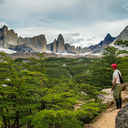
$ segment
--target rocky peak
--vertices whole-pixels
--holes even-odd
[[[53,43],[53,45],[52,49],[55,54],[57,51],[56,44],[57,40],[55,39]]]
[[[14,31],[13,29],[9,30],[8,29],[8,28],[5,24],[0,30],[0,47],[9,48],[9,46],[10,44],[17,45],[18,40],[18,36]]]
[[[104,39],[104,41],[106,41],[112,38],[112,36],[108,33]]]
[[[61,39],[59,40],[64,40],[63,36],[61,35],[63,34],[59,34],[58,39],[58,40]]]
[[[8,30],[8,28],[5,24],[1,29],[0,27],[0,30]]]
[[[65,51],[65,44],[63,36],[62,36],[60,33],[56,42],[56,49],[57,53],[64,53]]]
[[[47,50],[46,45],[47,41],[46,40],[45,35],[42,34],[40,35],[29,38],[29,37],[26,38],[18,37],[18,34],[14,32],[14,30],[13,29],[9,30],[8,31],[8,27],[4,25],[1,29],[0,27],[0,47],[6,48],[10,48],[14,50],[17,50],[17,48],[19,53],[19,51],[23,51],[27,52],[26,51],[30,52],[32,51],[43,52]]]
[[[114,41],[115,39],[115,37],[113,37],[108,33],[104,39],[104,40],[99,43],[98,45],[100,46],[107,45]]]
[[[119,34],[114,42],[122,40],[123,41],[128,40],[128,26],[126,26],[123,31]]]
[[[8,27],[4,25],[1,29],[0,27],[0,40],[3,40],[4,38],[4,37],[8,31]]]

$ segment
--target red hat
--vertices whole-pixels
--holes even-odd
[[[117,67],[117,64],[113,64],[110,66],[114,69],[118,68]]]

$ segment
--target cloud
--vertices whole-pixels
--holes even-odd
[[[4,2],[3,3],[0,8],[0,19],[9,25],[10,28],[14,28],[16,32],[20,35],[25,37],[28,36],[33,36],[41,34],[45,34],[49,44],[51,42],[57,37],[59,33],[63,34],[65,39],[67,43],[73,44],[77,46],[79,45],[86,46],[92,44],[96,44],[100,42],[106,35],[108,33],[112,34],[112,36],[117,36],[123,28],[127,25],[128,25],[127,13],[128,7],[128,0],[72,0],[53,0],[55,1],[47,0],[32,0],[34,1],[28,0],[0,0],[0,3]]]
[[[127,12],[128,10],[128,0],[124,0],[123,3],[122,8],[126,10]]]
[[[3,4],[4,2],[4,0],[0,0],[0,4]]]
[[[114,21],[109,22],[105,21],[99,21],[94,23],[90,26],[84,26],[86,27],[80,26],[82,27],[78,26],[75,29],[73,28],[69,30],[67,29],[63,29],[63,30],[51,28],[44,27],[40,27],[34,26],[36,27],[32,27],[18,28],[14,30],[18,33],[19,33],[20,36],[27,37],[34,36],[42,34],[46,35],[47,42],[49,43],[53,42],[54,39],[57,39],[58,35],[61,33],[64,37],[66,43],[71,43],[69,44],[77,46],[81,46],[85,47],[93,44],[97,44],[102,40],[103,40],[105,36],[109,33],[113,36],[115,37],[120,34],[120,33],[126,26],[128,22],[128,19],[124,19],[126,20]]]
[[[3,19],[7,19],[11,21],[15,21],[20,23],[21,24],[29,24],[27,23],[33,24],[37,23],[38,20],[40,25],[41,20],[43,22],[51,21],[49,22],[66,22],[69,24],[75,25],[79,23],[81,24],[93,22],[94,20],[96,21],[100,19],[109,20],[110,18],[114,20],[115,18],[119,13],[118,9],[121,9],[120,6],[125,4],[120,1],[127,1],[125,0],[100,0],[92,0],[94,1],[88,0],[69,0],[71,1],[65,0],[55,0],[51,2],[51,0],[33,0],[33,2],[30,0],[6,0],[6,5],[0,10],[2,11],[1,18],[4,16],[6,17]],[[126,13],[122,14],[125,15],[125,14]],[[47,19],[46,21],[44,20]]]

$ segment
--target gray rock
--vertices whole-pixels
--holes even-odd
[[[63,36],[62,36],[60,33],[56,42],[56,52],[59,53],[65,53],[66,52],[65,49],[65,44]]]
[[[70,53],[74,53],[75,54],[76,53],[75,48],[75,46],[71,46],[71,45],[67,43],[66,42],[65,47],[66,52]]]
[[[8,27],[4,25],[0,30],[0,47],[7,48],[9,48],[10,43],[11,45],[14,44],[12,45],[17,45],[18,41],[18,37],[17,33],[16,33],[11,29],[12,30],[8,30]]]
[[[52,49],[53,43],[49,43],[51,44],[47,44],[47,49],[48,51],[52,51]]]
[[[57,44],[56,38],[53,43],[52,50],[55,54],[57,51],[57,46],[56,42]]]
[[[55,53],[57,52],[56,48],[57,50],[56,45],[56,40],[55,38],[54,42],[47,45],[47,50],[51,51]]]
[[[124,29],[117,37],[114,41],[114,42],[122,40],[123,41],[128,40],[128,27],[127,25]]]
[[[15,51],[20,52],[31,53],[35,51],[31,48],[21,45],[17,45],[14,49]]]
[[[109,107],[111,105],[114,100],[113,95],[112,91],[111,93],[111,88],[107,88],[109,89],[104,89],[102,90],[103,94],[99,94],[98,98],[102,99],[102,103],[108,104],[106,105]]]
[[[17,33],[15,33],[13,29],[9,30],[8,31],[8,27],[6,26],[2,26],[4,27],[0,28],[0,47],[7,48],[8,48],[12,49],[12,47],[15,48],[13,47],[17,46],[16,50],[20,48],[21,49],[17,51],[33,51],[31,50],[35,51],[40,52],[45,52],[47,49],[46,45],[47,43],[45,36],[46,35],[40,35],[29,38],[26,38],[18,37]],[[23,46],[23,48],[20,47]]]
[[[35,36],[30,38],[24,38],[20,37],[18,41],[18,45],[25,44],[26,46],[27,47],[28,47],[34,50],[34,51],[41,52],[45,52],[47,49],[47,45],[46,47],[47,42],[46,39],[44,35],[37,35],[39,36]]]
[[[116,127],[114,128],[128,128],[128,104],[126,104],[118,113],[116,117]]]

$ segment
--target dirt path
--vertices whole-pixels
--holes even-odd
[[[93,123],[89,125],[85,126],[85,128],[115,128],[115,118],[119,110],[109,110],[111,109],[108,110],[104,112],[100,115],[98,116],[94,123]]]

